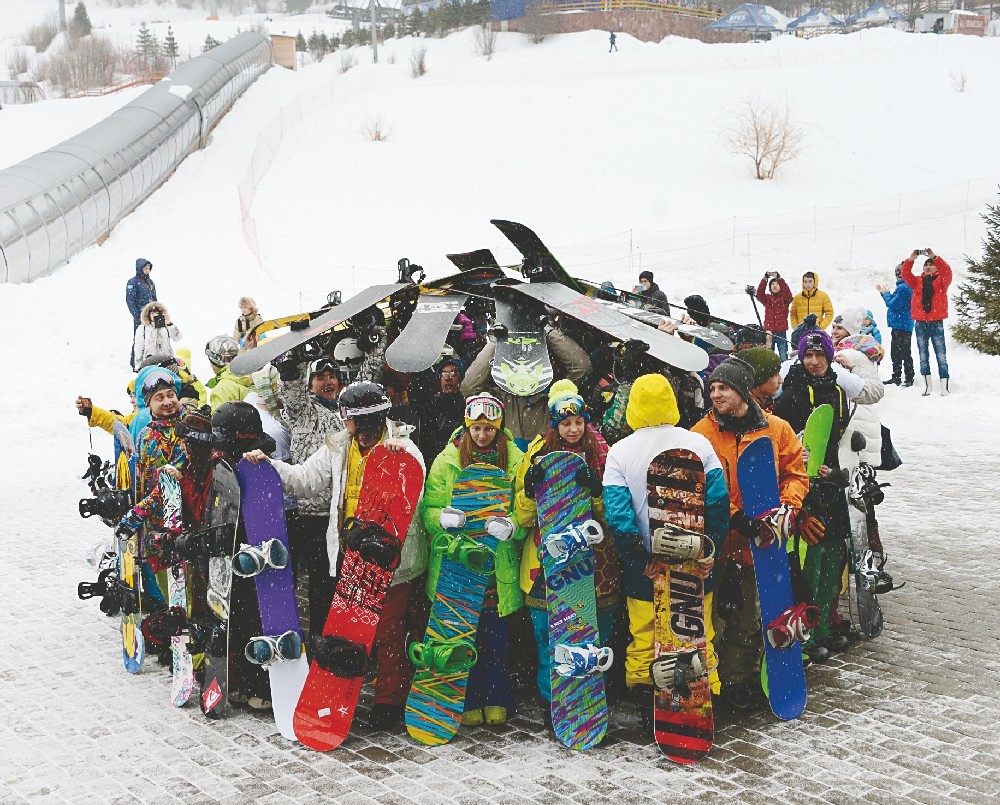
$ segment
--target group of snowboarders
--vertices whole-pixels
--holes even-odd
[[[554,383],[533,395],[514,394],[493,379],[496,339],[487,336],[485,306],[467,305],[432,368],[406,375],[388,368],[384,353],[400,331],[374,306],[323,341],[321,353],[291,350],[246,377],[229,370],[235,356],[258,344],[262,320],[252,299],[243,296],[234,336],[214,336],[204,348],[215,377],[202,387],[184,350],[134,356],[138,373],[128,386],[135,410],[122,415],[79,397],[76,406],[91,426],[114,432],[121,448],[128,428],[134,448],[118,456],[115,484],[131,491],[132,506],[113,520],[119,540],[137,539],[145,621],[158,626],[167,600],[167,568],[187,556],[163,539],[166,513],[158,480],[165,473],[179,482],[184,533],[219,524],[218,503],[235,484],[238,463],[270,463],[283,484],[288,556],[244,546],[232,567],[252,558],[253,572],[236,573],[221,602],[210,570],[188,574],[188,617],[215,612],[229,635],[227,702],[266,712],[273,698],[265,668],[283,652],[280,640],[263,635],[256,591],[245,579],[271,567],[305,573],[308,620],[297,639],[326,652],[316,640],[327,633],[346,551],[360,550],[377,565],[387,546],[358,532],[368,460],[376,447],[415,458],[426,478],[415,510],[395,545],[391,581],[381,595],[373,648],[362,671],[376,677],[368,726],[382,730],[405,719],[414,671],[412,644],[422,641],[458,536],[472,522],[456,501],[455,485],[468,468],[492,467],[510,491],[506,514],[488,518],[483,531],[494,541],[465,684],[462,725],[503,724],[516,709],[515,690],[530,667],[551,728],[552,681],[561,673],[606,673],[611,693],[626,688],[647,733],[659,728],[653,691],[684,689],[685,680],[705,675],[714,694],[738,711],[765,707],[769,696],[762,679],[763,633],[773,646],[800,643],[805,665],[843,651],[858,632],[843,613],[852,526],[849,493],[858,467],[884,467],[892,448],[872,407],[885,393],[876,369],[884,354],[870,311],[847,309],[837,316],[812,271],[795,298],[777,272],[768,272],[753,293],[766,307],[762,325],[736,326],[711,316],[702,297],[687,297],[689,320],[726,333],[736,347],[732,353],[705,345],[710,365],[703,372],[683,372],[656,362],[630,341],[617,343],[567,317],[553,316],[543,330],[555,367]],[[591,550],[596,642],[560,654],[550,648],[551,612],[545,566],[558,549],[561,559]],[[691,562],[703,584],[704,650],[661,657],[656,578],[670,562]],[[692,456],[702,472],[700,531],[656,529],[647,476],[653,459],[672,451]],[[539,460],[548,454],[573,454],[583,462],[573,476],[594,525],[574,524],[554,549],[546,506],[535,497],[547,482]],[[771,623],[762,623],[753,552],[776,543],[787,548],[794,604]],[[763,513],[751,513],[736,465],[748,446],[762,437],[773,444],[778,501]],[[915,252],[896,273],[902,286],[921,288],[919,323],[942,323],[951,269],[928,249],[929,267],[914,275]],[[908,341],[898,285],[893,295],[880,288],[891,313],[893,381],[914,381]],[[805,448],[812,414],[822,407],[828,434],[814,458]],[[205,684],[212,633],[191,645],[194,673]],[[639,292],[655,309],[670,304],[647,271]],[[149,645],[170,664],[170,639],[143,627]],[[135,279],[155,297],[148,261],[137,261]],[[927,341],[938,347],[937,330],[927,327],[920,372],[929,380]],[[870,575],[892,590],[882,554]],[[938,355],[943,395],[949,386],[942,339]],[[247,539],[242,519],[234,532],[237,547]],[[262,663],[254,640],[270,650]],[[620,648],[610,671],[611,645]]]

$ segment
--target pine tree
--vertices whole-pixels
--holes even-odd
[[[307,47],[310,52],[315,55],[323,52],[321,46],[318,32],[314,28],[307,42]]]
[[[987,233],[983,241],[983,255],[980,261],[967,258],[967,281],[960,286],[956,304],[958,323],[953,329],[954,336],[959,340],[990,355],[1000,355],[1000,205],[987,207],[987,212],[982,216],[987,226]]]
[[[300,29],[296,37],[296,51],[301,52],[307,51],[307,44],[306,40]]]
[[[79,2],[76,7],[72,18],[68,26],[68,32],[72,38],[77,39],[91,34],[92,30],[92,24],[85,6],[83,2]]]
[[[210,50],[215,47],[219,46],[221,43],[210,35],[207,35],[204,42],[202,52],[206,52]]]
[[[321,50],[324,54],[332,52],[332,48],[329,39],[325,33],[321,33],[319,37],[319,46]]]
[[[171,60],[171,65],[176,67],[176,61],[179,55],[179,47],[172,31],[172,27],[168,25],[168,31],[163,44],[163,55],[167,58]]]
[[[136,49],[137,56],[142,60],[147,60],[152,52],[155,38],[149,29],[146,22],[144,20],[141,24],[137,40]]]

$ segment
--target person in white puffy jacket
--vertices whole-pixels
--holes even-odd
[[[145,358],[155,355],[166,355],[175,356],[171,341],[180,341],[182,336],[177,326],[172,323],[169,313],[163,304],[153,300],[143,308],[140,315],[140,323],[135,332],[133,348],[134,365],[138,367]]]
[[[881,462],[881,422],[874,408],[884,395],[884,386],[879,378],[877,365],[885,351],[871,335],[854,335],[842,338],[836,346],[835,361],[839,365],[864,382],[862,390],[852,398],[854,409],[845,434],[840,444],[839,454],[841,467],[847,475],[863,461],[876,468]],[[864,445],[860,450],[851,449],[859,446],[863,441]]]

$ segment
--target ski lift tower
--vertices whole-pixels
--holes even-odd
[[[377,39],[378,35],[377,14],[378,5],[377,0],[369,0],[371,27],[371,36],[373,65],[378,63],[378,48]]]
[[[66,0],[59,0],[58,7],[58,18],[60,30],[64,31],[67,30],[66,11]]]

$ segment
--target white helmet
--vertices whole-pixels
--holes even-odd
[[[230,363],[239,351],[239,347],[236,341],[232,337],[225,335],[217,335],[206,344],[205,353],[211,363],[217,366],[224,366]]]

